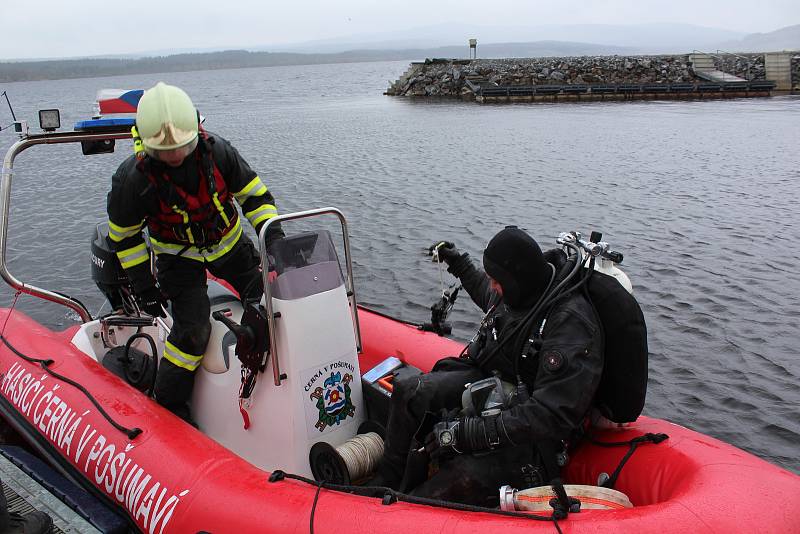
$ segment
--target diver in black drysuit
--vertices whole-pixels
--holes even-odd
[[[474,266],[466,253],[459,253],[450,242],[439,248],[439,257],[448,264],[448,271],[458,277],[474,302],[487,313],[465,357],[443,359],[428,373],[396,382],[391,400],[384,456],[370,485],[384,485],[419,496],[485,506],[498,506],[498,488],[505,483],[520,489],[548,483],[557,473],[547,473],[544,464],[555,467],[555,461],[541,461],[543,450],[552,458],[582,425],[590,409],[603,369],[603,336],[598,317],[582,291],[572,291],[525,323],[532,326],[514,332],[543,294],[554,287],[564,275],[548,262],[533,238],[515,227],[506,227],[491,240],[484,253],[483,262],[488,275]],[[490,416],[463,416],[462,395],[466,385],[494,374],[517,386],[517,400],[510,407]],[[440,422],[423,438],[427,455],[422,453],[423,428],[433,413]],[[563,266],[564,253],[554,249],[545,256]],[[419,458],[430,458],[430,467],[423,461],[421,470]],[[426,481],[426,468],[436,471]],[[441,430],[449,429],[444,439]]]

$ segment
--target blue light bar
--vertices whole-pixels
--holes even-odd
[[[130,129],[135,123],[135,119],[131,118],[108,118],[106,119],[95,119],[80,121],[75,123],[74,127],[74,131],[93,132],[118,131],[125,131]]]

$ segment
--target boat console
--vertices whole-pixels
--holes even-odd
[[[260,302],[243,302],[224,282],[209,280],[211,335],[201,367],[197,370],[190,411],[199,430],[252,464],[268,470],[280,469],[312,477],[309,453],[314,444],[322,441],[334,448],[355,436],[366,415],[358,357],[360,343],[349,255],[349,242],[344,241],[348,268],[342,268],[331,233],[325,229],[288,235],[265,250],[263,230],[259,239],[264,271],[265,294]],[[100,289],[117,303],[116,312],[82,325],[72,342],[137,388],[131,377],[146,373],[150,381],[172,324],[170,318],[141,320],[132,302],[125,301],[125,281],[106,273],[116,257],[104,255],[103,268],[92,271]],[[277,217],[276,223],[334,214],[339,219],[346,237],[346,218],[337,210],[329,208]],[[104,239],[108,228],[99,224],[95,241]],[[141,390],[151,394],[151,387]]]
[[[236,350],[229,326],[220,321],[212,321],[212,334],[202,366],[197,373],[192,401],[192,411],[199,428],[206,434],[255,465],[270,470],[279,468],[310,477],[309,451],[316,442],[323,441],[336,446],[355,436],[360,425],[365,419],[365,408],[362,395],[357,345],[357,331],[345,279],[330,233],[322,230],[291,235],[274,244],[269,251],[266,264],[276,275],[266,282],[267,291],[264,299],[271,298],[272,328],[266,320],[260,326],[262,333],[268,333],[270,347],[257,371],[252,389],[248,392],[246,365],[232,353]],[[226,315],[234,325],[248,315],[241,302],[212,303],[212,316]],[[284,221],[302,217],[288,215]],[[261,306],[265,314],[269,306]]]

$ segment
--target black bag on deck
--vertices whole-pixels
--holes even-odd
[[[634,422],[641,413],[645,402],[648,377],[648,351],[646,326],[640,306],[636,299],[613,277],[594,270],[591,275],[588,286],[589,295],[601,321],[605,335],[604,367],[601,380],[595,398],[595,405],[604,417],[616,423]]]

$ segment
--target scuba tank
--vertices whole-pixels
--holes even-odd
[[[601,242],[602,234],[593,232],[588,242],[581,239],[581,234],[575,232],[559,235],[558,243],[566,246],[573,245],[579,247],[581,259],[590,260],[586,266],[592,268],[586,287],[588,296],[601,322],[605,340],[603,373],[593,402],[601,415],[614,423],[626,423],[635,421],[642,412],[646,397],[648,374],[648,351],[646,326],[641,309],[633,294],[630,278],[617,266],[624,259],[621,253],[609,250],[608,243]]]

